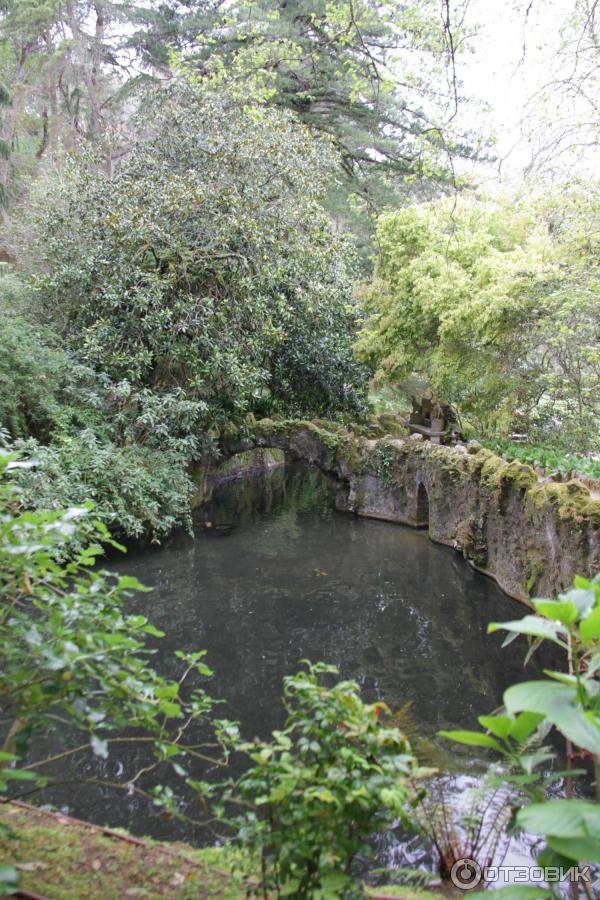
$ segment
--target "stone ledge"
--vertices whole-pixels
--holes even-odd
[[[431,540],[456,548],[478,569],[494,578],[506,593],[525,602],[533,595],[551,595],[570,586],[575,575],[593,576],[600,568],[600,501],[586,485],[576,480],[564,483],[541,480],[532,468],[517,462],[508,462],[476,444],[452,447],[394,437],[367,438],[336,423],[293,420],[261,420],[241,431],[230,432],[221,438],[222,461],[254,448],[270,448],[283,451],[288,458],[310,462],[338,482],[337,507],[362,516],[418,527],[426,527]],[[219,469],[218,462],[212,461],[201,466],[201,486],[195,502],[207,497]]]

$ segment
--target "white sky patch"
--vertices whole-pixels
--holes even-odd
[[[539,108],[538,93],[558,76],[572,72],[572,54],[559,54],[562,39],[560,34],[574,7],[574,0],[534,0],[527,17],[528,0],[470,0],[466,22],[470,26],[479,25],[479,31],[471,41],[472,53],[462,53],[457,59],[458,77],[462,81],[464,95],[480,102],[479,110],[467,103],[463,108],[461,118],[483,134],[495,134],[498,160],[493,166],[485,167],[485,180],[515,180],[529,166],[552,123],[586,117],[583,105],[579,109],[563,95],[553,92],[550,106]],[[578,156],[579,174],[598,175],[600,153],[593,147],[583,159]],[[470,171],[479,179],[483,175],[481,167],[461,167],[461,172]],[[568,154],[562,163],[566,175],[569,168]]]

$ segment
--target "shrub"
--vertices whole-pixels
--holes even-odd
[[[180,452],[153,448],[134,443],[120,446],[110,441],[100,441],[92,431],[87,430],[70,437],[62,437],[48,447],[33,440],[15,442],[15,449],[27,455],[34,465],[20,471],[16,477],[22,502],[29,508],[60,509],[68,505],[80,505],[91,499],[97,508],[97,516],[116,533],[132,538],[149,537],[155,540],[167,534],[175,527],[183,525],[191,529],[190,502],[193,486],[187,470],[186,459]]]
[[[569,868],[578,863],[600,863],[600,656],[600,574],[593,579],[576,578],[572,589],[562,593],[555,599],[533,599],[534,612],[518,620],[489,624],[488,631],[502,630],[508,633],[505,644],[524,634],[530,642],[527,658],[546,640],[564,652],[568,671],[545,670],[546,679],[519,683],[504,691],[504,708],[498,713],[478,717],[484,731],[448,731],[440,734],[463,744],[489,748],[501,756],[505,769],[491,780],[492,786],[512,787],[512,828],[545,836],[546,847],[538,857],[539,866]],[[574,799],[572,778],[586,772],[575,768],[576,758],[587,758],[593,763],[596,786],[596,802],[586,799]],[[566,741],[567,771],[545,776],[544,767],[556,754],[539,745],[551,728]],[[565,776],[566,798],[548,798],[546,788]],[[553,892],[540,889],[537,897],[556,896]]]
[[[68,365],[68,359],[64,353],[51,347],[43,341],[28,322],[22,318],[5,316],[0,331],[0,423],[15,437],[26,437],[35,433],[41,438],[48,438],[61,415],[61,405],[57,396]]]
[[[482,445],[494,451],[509,461],[516,460],[522,463],[543,469],[548,474],[555,477],[564,476],[568,478],[582,475],[600,481],[600,460],[591,457],[565,453],[555,449],[535,446],[528,444],[516,444],[509,441],[489,440],[481,440]]]
[[[35,461],[35,467],[19,469],[16,477],[21,488],[21,501],[33,507],[56,509],[93,500],[100,516],[114,531],[129,537],[148,535],[156,538],[181,525],[189,527],[192,484],[188,474],[189,463],[196,454],[212,448],[211,438],[202,435],[198,423],[204,407],[200,401],[188,400],[181,388],[157,394],[147,389],[134,390],[128,381],[115,382],[80,363],[74,353],[59,349],[56,336],[46,329],[38,333],[26,319],[8,316],[0,334],[0,427],[7,433],[6,440]]]
[[[369,837],[398,818],[406,822],[413,792],[412,781],[419,774],[407,739],[396,727],[384,725],[377,716],[387,710],[383,704],[363,704],[356,682],[343,681],[328,687],[321,683],[324,676],[338,674],[334,667],[318,664],[284,680],[284,696],[288,717],[283,730],[274,732],[272,742],[246,745],[254,766],[239,780],[240,798],[256,807],[239,821],[238,841],[260,858],[261,890],[298,897],[363,895],[362,883],[352,867],[358,856],[370,856]]]
[[[153,651],[145,645],[148,637],[162,637],[143,615],[129,615],[125,609],[133,591],[146,590],[136,579],[106,572],[96,565],[103,543],[114,544],[104,526],[90,515],[90,506],[53,510],[22,511],[21,495],[11,479],[26,463],[0,451],[0,789],[14,793],[25,780],[27,790],[46,787],[45,773],[53,758],[40,758],[36,739],[50,728],[60,728],[62,758],[87,752],[106,759],[115,743],[132,739],[149,748],[149,759],[142,762],[139,775],[133,769],[111,784],[126,791],[137,790],[148,797],[138,780],[144,772],[153,773],[152,793],[163,806],[170,798],[159,786],[159,767],[169,765],[182,779],[188,776],[182,765],[188,752],[186,741],[190,724],[208,717],[214,704],[200,682],[211,673],[201,660],[203,653],[179,654],[183,675],[179,681],[163,678],[147,663]],[[235,734],[228,724],[217,723],[217,747],[225,748],[229,735]],[[33,763],[24,762],[25,753],[37,751]],[[82,548],[73,555],[73,544]]]
[[[375,279],[363,291],[369,317],[360,337],[359,355],[376,367],[379,380],[395,384],[415,375],[426,380],[439,396],[454,403],[473,426],[489,437],[505,437],[512,431],[526,431],[534,442],[581,452],[599,450],[600,384],[598,269],[600,191],[597,185],[574,186],[542,196],[485,200],[464,197],[457,202],[444,199],[382,214],[379,222]]]
[[[125,380],[158,393],[182,387],[188,398],[204,402],[204,429],[242,418],[250,411],[281,405],[306,415],[348,411],[359,414],[365,403],[366,377],[352,355],[356,314],[352,301],[352,266],[345,243],[334,236],[321,202],[326,189],[331,153],[288,115],[179,82],[150,95],[128,154],[109,177],[94,159],[78,160],[60,180],[47,185],[31,225],[34,239],[30,254],[43,313],[87,362],[116,382]]]

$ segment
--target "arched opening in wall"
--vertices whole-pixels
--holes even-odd
[[[286,460],[283,450],[272,448],[257,447],[241,451],[230,456],[218,466],[214,476],[214,483],[217,484],[222,481],[246,476],[251,474],[269,470],[284,465]]]
[[[427,527],[429,524],[429,500],[427,491],[423,483],[421,481],[419,484],[417,496],[417,525],[420,527]]]
[[[312,463],[294,457],[278,448],[260,447],[233,454],[223,463],[197,480],[195,524],[202,527],[212,536],[226,536],[242,522],[255,522],[257,514],[289,513],[292,517],[299,513],[317,513],[320,517],[330,516],[334,510],[348,508],[347,499],[348,487]]]

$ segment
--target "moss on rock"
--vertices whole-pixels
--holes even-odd
[[[548,505],[552,506],[556,512],[559,519],[571,521],[574,525],[580,525],[587,522],[594,528],[600,528],[600,500],[593,498],[588,488],[582,483],[576,480],[566,482],[546,482],[536,485],[530,493],[535,506],[539,509]]]
[[[473,441],[466,447],[453,447],[396,437],[388,433],[377,438],[365,436],[373,433],[375,421],[366,428],[319,420],[293,420],[274,417],[244,426],[243,432],[222,439],[223,457],[254,447],[278,448],[289,457],[308,461],[339,481],[338,506],[361,515],[416,525],[428,524],[431,538],[461,550],[474,564],[492,574],[508,593],[525,600],[534,589],[550,593],[562,588],[577,573],[591,576],[600,565],[600,503],[580,481],[561,483],[540,480],[531,466],[505,460]],[[422,507],[422,487],[428,496],[425,516]]]

